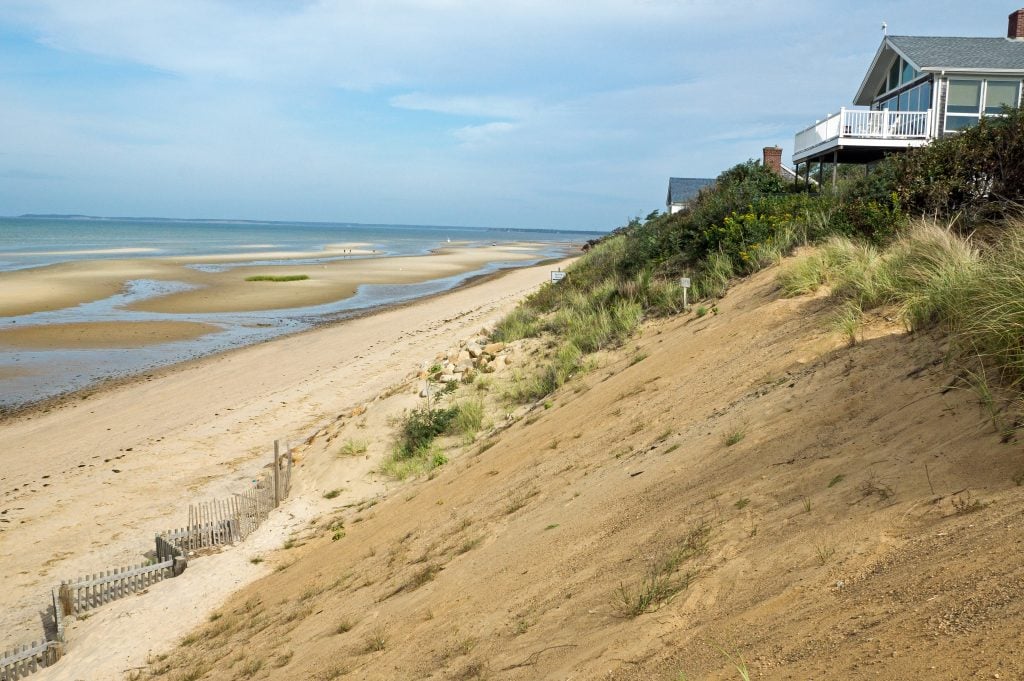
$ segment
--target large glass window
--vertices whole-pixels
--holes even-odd
[[[1020,82],[1018,81],[957,79],[949,81],[947,97],[945,131],[957,131],[976,125],[982,115],[999,115],[1005,106],[1017,106],[1019,100]]]
[[[888,90],[894,89],[899,86],[900,64],[900,59],[896,57],[890,69],[888,79]]]
[[[950,80],[947,104],[947,113],[968,113],[979,114],[979,110],[982,80]]]
[[[1004,106],[1016,107],[1018,102],[1019,81],[988,81],[986,90],[984,114],[1001,114]]]
[[[900,82],[901,85],[906,84],[914,80],[918,74],[911,64],[903,61],[902,66]]]
[[[882,110],[923,112],[928,110],[931,106],[931,81],[920,84],[904,92],[897,96],[895,95],[884,101],[879,103],[878,108]]]

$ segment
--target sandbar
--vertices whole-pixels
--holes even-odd
[[[542,245],[520,243],[476,248],[447,248],[420,256],[356,257],[312,263],[262,266],[240,265],[216,272],[202,271],[186,265],[213,262],[244,262],[253,260],[339,257],[347,249],[357,253],[357,249],[339,248],[317,252],[242,253],[184,258],[152,258],[74,261],[36,268],[0,272],[0,316],[13,316],[68,308],[113,296],[123,291],[129,281],[140,279],[181,282],[192,285],[195,289],[138,302],[130,309],[169,313],[244,312],[314,306],[334,302],[353,295],[361,284],[398,284],[419,282],[474,271],[494,261],[524,261],[538,258]],[[258,275],[281,275],[308,275],[308,280],[288,282],[246,282],[247,277]]]
[[[10,325],[0,329],[0,348],[41,350],[62,349],[102,349],[135,348],[172,342],[190,340],[222,330],[218,326],[205,323],[181,321],[140,321],[136,322],[89,322],[22,326]]]
[[[199,288],[149,299],[130,305],[130,309],[149,312],[176,313],[246,312],[305,307],[325,304],[351,297],[362,284],[393,284],[416,283],[474,271],[493,261],[521,261],[538,258],[536,251],[495,246],[479,248],[446,249],[427,255],[345,260],[299,265],[241,266],[222,272],[207,273],[190,279],[190,283],[201,284]],[[296,281],[246,281],[251,276],[285,277],[304,274],[308,279]]]

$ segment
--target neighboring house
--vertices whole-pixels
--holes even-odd
[[[669,213],[673,214],[685,209],[698,194],[701,189],[713,183],[714,179],[700,178],[670,178],[666,203],[666,208]]]
[[[845,108],[796,134],[793,159],[795,165],[805,164],[808,177],[811,163],[830,163],[835,168],[836,163],[870,163],[892,153],[923,145],[936,138],[951,134],[976,124],[983,115],[999,115],[1004,106],[1019,106],[1024,76],[1024,8],[1010,14],[1007,38],[885,36],[853,100],[859,109]]]

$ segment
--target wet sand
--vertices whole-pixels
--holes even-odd
[[[137,348],[165,343],[190,340],[222,330],[217,325],[203,323],[179,321],[142,321],[138,322],[92,322],[38,325],[8,325],[0,330],[0,348],[26,349],[31,350]]]

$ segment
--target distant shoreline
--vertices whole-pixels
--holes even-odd
[[[466,230],[476,230],[492,232],[516,232],[555,233],[578,232],[582,235],[593,234],[610,233],[611,229],[604,230],[598,229],[579,230],[568,228],[504,227],[464,225],[455,225],[366,223],[346,221],[278,220],[268,220],[244,218],[176,218],[149,216],[97,216],[82,214],[47,214],[28,213],[14,216],[0,216],[0,219],[24,219],[29,220],[42,219],[76,221],[129,221],[152,222],[180,222],[202,224],[256,224],[334,226],[379,228],[384,227]]]

